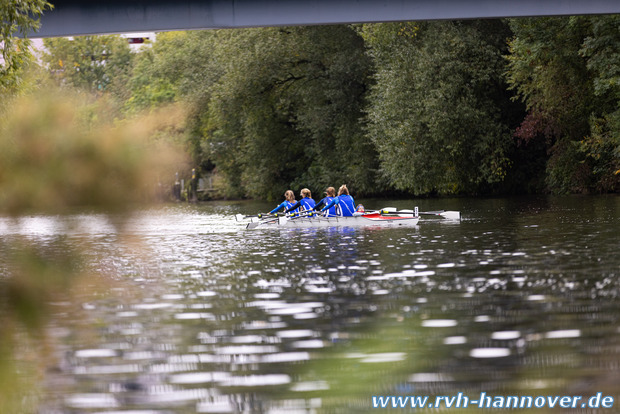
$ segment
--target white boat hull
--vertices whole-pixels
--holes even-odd
[[[419,217],[412,214],[388,214],[373,213],[356,216],[346,217],[324,217],[320,216],[304,217],[283,217],[267,219],[247,224],[247,229],[276,228],[313,228],[336,227],[390,227],[413,226],[418,225]]]

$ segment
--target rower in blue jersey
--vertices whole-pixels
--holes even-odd
[[[270,210],[269,214],[274,214],[283,209],[286,210],[288,209],[296,203],[294,192],[290,190],[288,190],[284,193],[285,199],[285,200],[275,208],[271,211]]]
[[[315,202],[311,197],[311,191],[306,188],[301,190],[300,197],[301,195],[302,199],[286,210],[287,213],[292,212],[299,208],[302,211],[315,209],[314,208],[316,204]]]
[[[326,196],[321,200],[317,203],[314,209],[320,212],[320,208],[329,204],[336,196],[336,191],[334,187],[328,187],[325,192]],[[326,212],[325,216],[328,217],[332,216],[336,216],[336,206],[329,208]]]
[[[353,197],[349,195],[349,192],[347,186],[343,184],[339,189],[338,196],[333,199],[329,204],[323,207],[321,211],[327,210],[335,206],[336,208],[336,216],[353,216],[356,210],[354,201]]]

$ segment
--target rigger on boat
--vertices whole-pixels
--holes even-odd
[[[260,214],[252,216],[235,215],[238,221],[250,220],[245,229],[278,228],[310,228],[333,227],[353,227],[376,226],[385,227],[416,226],[422,215],[435,216],[449,220],[460,220],[460,211],[443,211],[420,212],[416,206],[414,210],[401,210],[391,207],[365,212],[362,206],[362,211],[358,211],[352,216],[325,216],[313,210],[290,214]]]

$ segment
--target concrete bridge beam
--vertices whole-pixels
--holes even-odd
[[[620,14],[620,0],[385,0],[51,0],[56,7],[43,16],[41,28],[35,37],[47,37],[115,33],[145,32],[179,30],[299,25],[331,24],[420,20],[459,19],[589,14]]]

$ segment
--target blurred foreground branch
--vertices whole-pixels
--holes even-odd
[[[83,96],[66,94],[53,90],[17,99],[0,117],[0,228],[17,223],[26,215],[68,214],[84,208],[105,213],[126,211],[154,200],[162,177],[172,178],[185,159],[176,143],[183,132],[183,109],[178,107],[168,107],[156,113],[124,120],[116,120],[105,99],[94,102]],[[72,297],[83,285],[84,280],[92,290],[101,276],[94,266],[88,266],[87,259],[98,260],[98,251],[82,242],[78,247],[62,234],[41,238],[7,232],[0,240],[0,323],[3,327],[0,336],[0,413],[37,412],[37,384],[48,366],[52,363],[45,331],[53,312],[50,304],[56,301],[73,302]]]
[[[172,141],[176,126],[182,116],[179,108],[166,108],[153,115],[117,122],[107,121],[102,102],[90,103],[80,96],[60,96],[54,92],[18,99],[10,112],[5,126],[0,131],[0,212],[14,215],[33,212],[58,213],[74,207],[91,207],[118,210],[153,200],[159,177],[173,176],[175,168],[183,160],[180,150],[176,149]]]

